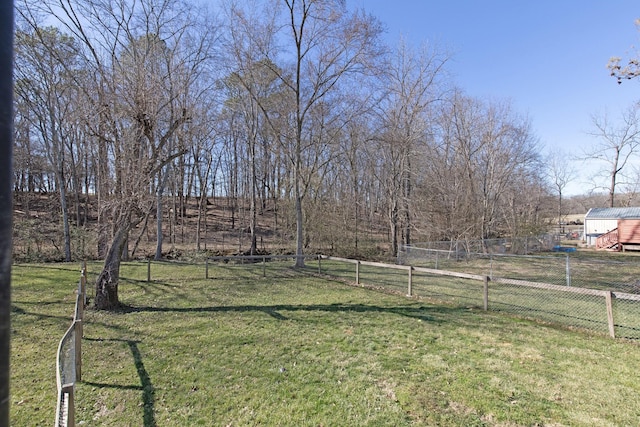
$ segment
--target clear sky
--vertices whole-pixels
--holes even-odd
[[[640,17],[640,1],[636,0],[408,0],[347,0],[355,7],[363,8],[380,19],[387,28],[386,40],[394,46],[401,36],[417,47],[422,43],[437,43],[453,54],[449,69],[454,75],[455,83],[470,95],[485,99],[510,100],[517,111],[529,117],[534,131],[547,151],[557,146],[570,155],[579,156],[597,141],[587,133],[593,129],[591,116],[606,113],[612,118],[619,117],[622,111],[640,98],[640,79],[618,85],[605,66],[611,56],[627,57],[634,54],[634,46],[640,47],[640,33],[633,22]],[[592,189],[585,181],[595,166],[581,162],[575,164],[581,175],[567,187],[565,194],[582,194]]]

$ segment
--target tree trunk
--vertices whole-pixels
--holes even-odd
[[[65,184],[63,182],[60,187],[60,192],[61,206],[63,221],[64,247],[64,252],[65,262],[71,262],[71,241],[70,228],[68,214],[67,200],[65,188]]]
[[[120,305],[118,294],[119,273],[122,254],[127,239],[129,228],[129,220],[125,221],[120,221],[111,245],[107,253],[102,271],[98,277],[96,282],[94,307],[97,309],[104,310],[110,310],[117,309]]]
[[[296,257],[295,267],[304,267],[305,265],[303,256],[303,221],[302,200],[301,196],[297,193],[295,202],[296,218]]]
[[[213,161],[210,157],[208,160],[206,173],[202,175],[201,171],[198,167],[198,177],[200,192],[198,199],[198,211],[196,231],[196,247],[199,252],[201,249],[201,230],[204,219],[205,233],[205,239],[206,237],[206,217],[208,201],[207,196],[208,185],[207,184],[211,170]],[[206,249],[206,241],[205,243],[205,251]]]
[[[410,156],[407,156],[407,169],[404,173],[403,187],[403,191],[404,219],[405,220],[403,237],[405,245],[411,245],[411,220],[410,203],[412,195],[411,192],[412,189],[411,184],[411,169]]]
[[[394,200],[392,203],[392,206],[390,210],[390,219],[391,245],[392,257],[395,258],[398,252],[398,212],[397,201]]]
[[[617,175],[616,171],[617,167],[617,163],[616,166],[611,174],[610,180],[609,193],[609,207],[613,208],[615,205],[615,197],[616,181]]]
[[[256,236],[257,232],[257,205],[256,201],[257,197],[257,173],[255,153],[255,135],[254,138],[251,142],[250,148],[251,156],[251,174],[250,181],[251,189],[250,212],[250,236],[251,242],[250,251],[250,255],[255,255],[257,252],[257,240]]]
[[[201,251],[201,231],[203,216],[203,208],[206,213],[206,196],[205,198],[206,191],[203,191],[199,198],[198,205],[198,211],[196,229],[196,247],[197,251]]]
[[[156,260],[162,260],[163,234],[163,218],[162,199],[167,178],[169,174],[168,168],[165,169],[163,177],[159,177],[159,185],[157,190],[156,211],[156,231],[157,239],[156,250],[154,258]]]
[[[98,154],[97,163],[98,167],[97,176],[97,183],[98,229],[97,252],[99,258],[106,257],[109,235],[109,230],[107,214],[106,203],[110,193],[109,176],[108,157],[106,144],[103,139],[98,139]]]
[[[60,197],[61,209],[63,224],[64,250],[64,258],[65,262],[71,262],[71,241],[69,219],[66,189],[66,184],[64,174],[62,154],[57,154],[60,156],[58,161],[56,177],[58,184],[59,193]]]
[[[558,221],[559,233],[563,233],[562,218],[562,193],[563,192],[559,191],[558,196]]]

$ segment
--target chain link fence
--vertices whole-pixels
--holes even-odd
[[[608,284],[597,279],[606,270],[613,272],[620,269],[620,263],[610,266],[600,261],[591,265],[597,272],[580,271],[573,275],[574,269],[586,268],[588,262],[580,263],[565,255],[561,256],[506,257],[487,254],[455,260],[452,256],[443,256],[442,251],[422,249],[418,251],[413,250],[404,253],[403,265],[389,265],[334,258],[322,259],[322,272],[346,280],[395,292],[423,297],[459,306],[489,309],[514,314],[520,317],[632,339],[640,339],[640,294],[628,292],[635,289],[619,284],[614,288],[607,288]],[[626,278],[609,282],[624,282],[633,275],[632,270],[640,271],[640,264],[626,262]],[[577,282],[584,284],[599,284],[599,286],[577,286]]]
[[[567,253],[524,255],[497,253],[479,253],[451,251],[410,246],[402,246],[399,251],[397,263],[403,265],[409,265],[443,270],[485,275],[492,279],[496,277],[595,289],[616,291],[635,294],[640,294],[640,263],[635,259],[622,260],[590,258]]]
[[[514,314],[521,317],[633,339],[640,339],[640,262],[629,261],[586,259],[570,254],[560,253],[553,255],[521,255],[502,253],[477,253],[408,247],[400,251],[397,265],[308,255],[306,269],[311,272],[318,272],[344,280],[405,295],[414,295],[449,304],[466,307],[482,308]],[[185,279],[205,277],[216,280],[220,270],[232,270],[235,276],[246,276],[248,281],[259,275],[286,275],[296,256],[258,256],[254,257],[213,257],[197,263],[156,262],[130,263],[124,265],[122,279],[142,282],[155,282],[168,275]]]

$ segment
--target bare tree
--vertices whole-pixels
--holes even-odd
[[[330,190],[329,202],[338,210],[342,210],[344,228],[337,228],[331,236],[331,249],[335,246],[334,241],[342,239],[358,253],[360,246],[362,223],[370,219],[370,211],[366,207],[371,200],[367,193],[367,186],[372,185],[375,181],[374,169],[368,167],[367,163],[370,158],[367,154],[367,149],[373,138],[369,124],[373,122],[370,114],[360,114],[357,119],[350,121],[345,127],[343,137],[339,138],[339,142],[335,147],[336,152],[332,165],[332,173],[327,184]],[[365,106],[373,103],[373,98],[368,100],[358,100]]]
[[[242,26],[232,25],[242,17],[241,12],[236,10],[231,19],[232,28],[230,30],[232,37],[230,51],[234,52],[234,60],[232,66],[236,68],[224,81],[224,85],[227,96],[225,104],[226,113],[233,116],[229,129],[237,138],[232,139],[236,145],[241,138],[242,153],[246,161],[245,179],[250,202],[249,223],[250,238],[251,242],[249,252],[253,256],[257,251],[257,217],[259,193],[264,191],[264,178],[260,184],[259,164],[261,163],[261,156],[270,156],[269,127],[265,121],[265,114],[273,115],[274,98],[281,96],[282,89],[276,76],[271,70],[275,68],[273,64],[266,65],[251,52],[252,48],[251,44],[241,39],[246,33],[238,31]],[[260,150],[261,146],[267,150]]]
[[[296,266],[304,266],[303,256],[305,239],[304,228],[303,201],[311,183],[311,178],[326,161],[323,157],[323,149],[315,137],[323,134],[313,130],[314,114],[319,109],[334,108],[340,106],[329,102],[330,97],[339,91],[339,83],[350,75],[363,73],[379,47],[378,37],[381,31],[379,23],[372,17],[359,12],[348,12],[343,2],[335,0],[283,0],[276,12],[282,11],[280,24],[274,27],[275,38],[265,38],[272,42],[277,40],[284,51],[278,52],[274,43],[258,44],[265,61],[282,85],[292,106],[285,117],[281,112],[277,115],[270,115],[266,109],[261,108],[274,132],[290,165],[293,181],[293,197],[295,205],[296,227]],[[274,57],[280,52],[280,58]]]
[[[547,233],[548,229],[547,219],[553,214],[553,208],[549,204],[549,193],[547,183],[541,179],[544,172],[542,165],[538,168],[532,167],[521,169],[513,176],[503,197],[499,209],[500,219],[503,223],[504,234],[512,237],[535,236]]]
[[[268,59],[264,52],[270,52],[276,32],[275,21],[277,9],[265,4],[264,8],[244,9],[235,3],[228,3],[225,8],[226,20],[228,24],[226,49],[230,54],[228,77],[224,80],[227,96],[225,107],[239,116],[236,123],[240,129],[233,129],[240,132],[247,166],[246,178],[250,207],[249,217],[250,245],[249,254],[257,253],[257,223],[258,199],[262,194],[263,206],[266,192],[264,173],[259,171],[259,166],[268,159],[271,150],[265,118],[273,116],[274,97],[281,96],[282,86],[274,70],[279,68]]]
[[[585,153],[586,158],[598,161],[602,166],[596,171],[594,178],[600,177],[605,178],[608,182],[607,188],[609,196],[609,206],[614,207],[617,188],[626,178],[625,172],[630,161],[636,156],[640,142],[640,119],[638,115],[638,105],[634,105],[623,112],[619,122],[613,124],[607,115],[593,116],[592,121],[594,129],[590,134],[598,139],[598,143]]]
[[[537,141],[532,134],[528,121],[514,113],[508,103],[488,103],[456,93],[440,112],[437,121],[438,125],[434,132],[434,142],[421,157],[426,161],[422,166],[425,177],[422,181],[421,193],[428,202],[424,210],[430,220],[429,225],[440,239],[454,241],[472,239],[485,239],[501,235],[506,229],[503,207],[507,205],[517,206],[522,199],[528,196],[511,181],[520,179],[528,183],[540,182]]]
[[[436,103],[443,100],[445,89],[441,82],[445,72],[444,67],[448,60],[448,56],[436,48],[424,45],[418,53],[401,40],[397,49],[389,58],[380,74],[385,95],[378,107],[381,125],[380,146],[379,154],[386,158],[383,166],[386,170],[382,181],[387,193],[392,255],[396,256],[400,234],[400,224],[402,224],[402,239],[405,244],[411,244],[412,215],[411,208],[413,184],[415,177],[415,167],[412,163],[419,151],[419,146],[427,143],[430,135],[430,114]]]
[[[576,178],[576,169],[570,164],[571,160],[565,152],[559,149],[555,149],[547,158],[547,175],[553,189],[557,196],[558,200],[557,209],[558,225],[560,232],[562,229],[562,219],[565,214],[563,210],[563,193],[569,183]]]
[[[113,180],[112,191],[107,200],[100,200],[110,213],[113,236],[107,252],[103,269],[96,282],[95,306],[100,309],[111,309],[119,306],[118,289],[120,263],[126,247],[130,230],[143,220],[147,211],[154,205],[149,191],[159,171],[172,160],[186,151],[185,147],[178,146],[176,134],[189,120],[193,95],[190,91],[194,79],[200,76],[204,61],[208,59],[210,38],[194,23],[198,22],[197,12],[184,3],[171,0],[143,0],[139,2],[49,0],[36,3],[26,2],[24,6],[55,19],[82,45],[85,59],[96,79],[94,87],[83,86],[85,96],[92,107],[87,113],[86,122],[103,146],[99,161],[111,165],[100,178]]]
[[[74,169],[69,170],[67,165],[73,154],[72,144],[73,140],[74,103],[77,93],[73,85],[72,74],[82,74],[79,63],[78,47],[76,41],[52,27],[42,28],[35,23],[26,31],[18,31],[16,37],[16,76],[18,80],[16,87],[17,99],[31,112],[23,116],[28,119],[36,132],[30,134],[41,139],[48,159],[55,176],[56,189],[59,194],[63,226],[64,246],[64,261],[71,262],[71,239],[69,218],[67,172],[74,174]]]

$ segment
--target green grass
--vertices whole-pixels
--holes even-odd
[[[569,287],[561,286],[559,290],[542,289],[501,283],[489,280],[488,302],[490,310],[508,313],[533,320],[547,322],[574,328],[579,328],[605,335],[609,333],[606,299],[602,296],[572,293],[563,291],[575,290],[575,286]],[[483,308],[484,303],[483,282],[479,280],[463,279],[416,271],[412,275],[412,294],[421,297],[436,301],[463,307]],[[408,293],[408,271],[393,268],[365,265],[361,265],[359,270],[360,276],[360,283],[398,293],[403,295]],[[620,295],[612,302],[615,336],[635,340],[640,339],[640,303]],[[350,282],[355,281],[355,264],[332,260],[322,260],[322,273]],[[506,277],[522,279],[527,269],[523,268],[519,270],[514,268],[515,273]],[[515,260],[523,263],[525,258]],[[474,273],[469,270],[464,273]]]
[[[75,299],[75,291],[79,277],[80,266],[78,264],[34,265],[14,265],[12,269],[12,306],[11,319],[12,323],[11,346],[11,426],[30,426],[53,425],[56,403],[56,354],[58,343],[72,322]]]
[[[640,347],[634,343],[555,328],[469,308],[440,305],[331,282],[274,262],[267,264],[266,277],[262,277],[262,266],[211,265],[209,280],[204,280],[204,267],[153,265],[153,282],[146,283],[146,264],[125,265],[120,292],[125,309],[118,313],[87,311],[83,344],[83,382],[76,387],[76,421],[86,426],[223,426],[268,425],[281,426],[356,425],[379,426],[428,425],[451,426],[603,426],[636,425],[640,415]],[[71,322],[78,269],[75,265],[14,266],[12,366],[12,426],[51,425],[55,406],[55,352],[58,341]]]

